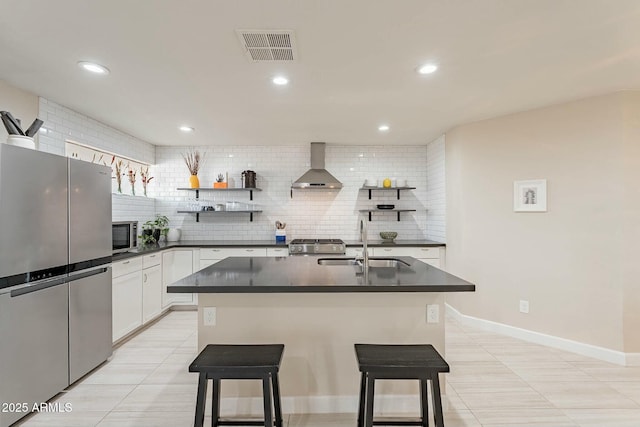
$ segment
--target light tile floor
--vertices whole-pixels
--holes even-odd
[[[447,318],[446,357],[452,371],[445,375],[449,405],[444,417],[447,427],[589,426],[616,427],[640,427],[640,367],[623,367],[468,327]],[[172,312],[115,350],[113,358],[53,401],[70,402],[73,408],[71,413],[40,413],[29,417],[19,426],[110,427],[182,427],[192,426],[197,377],[186,370],[196,353],[196,312]],[[356,414],[297,414],[286,416],[286,427],[342,427],[355,426]]]

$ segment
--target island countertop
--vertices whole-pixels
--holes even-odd
[[[317,262],[322,258],[341,259],[350,259],[343,257],[311,256],[290,256],[288,257],[230,257],[186,277],[168,286],[166,292],[173,293],[341,293],[348,292],[452,292],[475,291],[475,285],[411,257],[395,257],[404,262],[395,267],[371,267],[367,274],[363,274],[360,267],[345,265],[321,265]],[[380,257],[370,257],[374,260]]]

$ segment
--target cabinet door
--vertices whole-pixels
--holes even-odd
[[[362,257],[363,255],[363,247],[347,247],[345,252],[345,256],[350,257]],[[373,254],[373,248],[368,248],[368,253],[371,257]]]
[[[163,293],[162,304],[163,308],[173,304],[182,304],[187,303],[192,304],[194,300],[192,294],[168,293],[166,291],[167,286],[193,273],[193,253],[191,249],[183,250],[177,250],[171,250],[163,253],[162,268]]]
[[[280,257],[289,256],[289,253],[288,248],[268,248],[266,249],[267,253],[267,256],[272,257]]]
[[[142,325],[142,270],[113,278],[112,285],[112,309],[113,316],[112,320],[113,338],[114,342],[121,338],[138,327]]]
[[[160,264],[143,270],[143,324],[151,320],[160,314],[162,310],[162,272]]]

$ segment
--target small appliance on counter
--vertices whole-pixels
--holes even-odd
[[[137,248],[137,239],[138,221],[120,221],[112,223],[112,250],[113,254],[124,252]]]

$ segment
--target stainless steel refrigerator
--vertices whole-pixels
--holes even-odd
[[[111,170],[107,167],[51,154],[0,143],[0,402],[14,403],[0,412],[0,427],[7,427],[30,412],[33,405],[45,402],[104,361],[112,354],[111,259]]]

